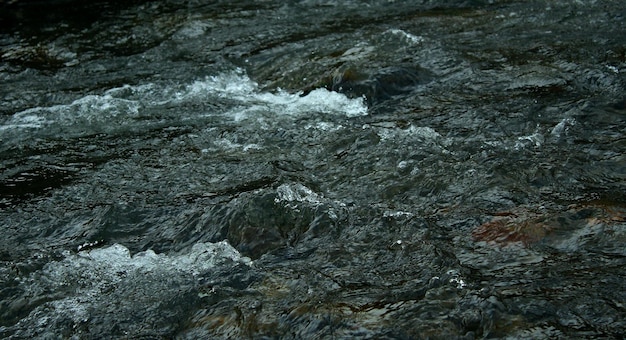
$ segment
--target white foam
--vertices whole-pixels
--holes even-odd
[[[307,124],[305,127],[306,130],[313,129],[315,129],[323,131],[328,131],[332,132],[344,129],[344,128],[341,124],[337,125],[330,122],[318,122],[314,124]]]
[[[413,216],[414,214],[410,212],[402,211],[387,210],[383,212],[383,217],[392,218],[408,218]]]
[[[298,95],[290,95],[298,97],[294,101],[298,112],[318,112],[342,114],[348,117],[364,116],[368,114],[364,99],[362,98],[349,99],[344,95],[336,92],[332,92],[322,88],[310,92],[306,97],[301,97]]]
[[[538,132],[536,132],[530,135],[518,137],[515,143],[514,148],[516,150],[520,150],[530,146],[531,147],[537,148],[541,147],[544,143],[545,139],[543,135]]]
[[[604,66],[612,72],[616,74],[620,73],[620,71],[618,67],[612,65],[608,65],[608,64]]]
[[[175,100],[181,101],[199,97],[206,98],[207,95],[213,95],[235,101],[240,103],[228,113],[240,121],[256,113],[269,112],[278,115],[298,115],[306,113],[326,113],[342,115],[351,117],[367,115],[367,107],[363,98],[351,99],[342,94],[322,88],[314,90],[304,96],[299,93],[290,93],[279,89],[274,93],[260,90],[258,84],[249,78],[242,69],[238,69],[215,76],[210,76],[202,80],[195,81],[183,90],[176,93]]]
[[[276,202],[286,201],[287,202],[303,202],[312,204],[317,205],[322,203],[323,197],[307,187],[299,183],[293,184],[284,184],[280,185],[277,189],[277,195]]]
[[[461,275],[458,270],[452,269],[454,270],[449,270],[446,274],[450,277],[448,282],[456,286],[457,289],[463,289],[467,287],[467,285],[466,281]]]
[[[572,118],[568,117],[563,119],[551,130],[550,134],[555,137],[560,137],[563,133],[567,133],[569,129],[569,127],[573,126],[577,123],[576,122],[574,118]]]
[[[367,108],[363,98],[349,99],[345,95],[323,89],[317,89],[304,96],[299,93],[290,93],[280,90],[273,93],[260,90],[257,83],[252,81],[241,68],[213,76],[209,76],[186,85],[182,84],[155,85],[151,83],[134,86],[126,85],[110,89],[101,94],[92,94],[76,100],[69,104],[32,108],[16,113],[0,126],[0,130],[40,129],[55,125],[78,129],[84,131],[105,129],[109,130],[132,123],[133,118],[147,109],[172,104],[177,105],[187,102],[213,103],[220,100],[228,104],[223,110],[237,122],[259,114],[284,116],[323,113],[341,115],[348,117],[367,115]],[[186,114],[199,116],[199,112],[183,111]],[[219,108],[207,115],[222,114]]]
[[[327,205],[326,213],[330,219],[335,220],[339,218],[338,212],[346,207],[346,204],[340,201],[332,200],[329,199],[307,187],[299,183],[286,183],[279,186],[276,190],[277,195],[273,202],[280,204],[297,212],[301,211],[302,207],[315,208],[321,205]]]
[[[205,96],[209,94],[214,94],[218,96],[226,97],[242,101],[248,101],[258,90],[257,82],[252,81],[240,68],[232,71],[223,73],[215,76],[209,76],[202,80],[198,80],[185,87],[185,91],[177,93],[177,99],[186,99],[192,97]]]
[[[57,262],[50,262],[40,271],[35,272],[23,280],[20,285],[26,296],[39,296],[48,295],[53,297],[64,296],[59,299],[55,299],[38,307],[20,322],[28,324],[47,318],[69,317],[78,322],[88,317],[87,310],[92,310],[102,304],[124,305],[125,301],[109,301],[125,297],[125,293],[117,292],[130,287],[148,287],[153,280],[163,280],[163,285],[159,288],[162,294],[169,290],[174,292],[178,289],[177,284],[195,282],[194,278],[210,271],[216,267],[237,263],[252,266],[252,260],[242,256],[226,242],[222,241],[217,243],[196,243],[188,253],[174,255],[158,254],[151,250],[138,253],[132,256],[127,248],[118,244],[103,248],[81,251],[77,254],[66,254],[66,258]],[[151,300],[144,302],[149,304]]]
[[[138,114],[140,105],[139,101],[113,97],[112,93],[106,93],[102,95],[89,95],[78,99],[67,105],[58,105],[47,107],[36,107],[19,112],[13,115],[0,129],[3,130],[33,128],[44,128],[53,124],[68,125],[73,125],[78,122],[88,125],[104,125],[113,121],[119,116],[127,117]]]
[[[405,39],[413,44],[419,44],[425,41],[424,37],[420,36],[417,36],[400,29],[391,29],[387,31],[385,31],[392,34],[397,35]]]
[[[280,90],[276,93],[260,92],[253,92],[246,99],[251,105],[238,107],[229,113],[232,116],[238,121],[255,117],[268,113],[273,115],[288,116],[298,116],[306,114],[312,114],[321,113],[339,115],[350,117],[364,116],[368,114],[364,98],[349,99],[345,95],[325,89],[321,88],[312,91],[305,96],[301,96],[300,93],[293,94]]]
[[[0,131],[15,129],[35,129],[40,128],[50,122],[43,117],[39,116],[35,113],[24,111],[19,116],[15,116],[6,123],[0,127]]]
[[[77,284],[70,279],[75,276],[80,276],[85,280],[80,284],[82,290],[92,293],[100,290],[102,285],[110,285],[122,281],[125,277],[138,275],[142,272],[158,271],[164,274],[189,274],[198,275],[226,262],[239,262],[251,267],[252,261],[248,258],[242,256],[231,246],[225,241],[215,243],[196,243],[188,253],[174,255],[158,254],[151,250],[144,251],[131,256],[129,249],[119,244],[103,248],[81,251],[76,254],[66,254],[66,258],[58,262],[52,262],[46,265],[41,273],[36,274],[38,281],[56,287]],[[31,275],[24,283],[34,283],[35,277]],[[122,272],[126,274],[123,276],[117,275]]]

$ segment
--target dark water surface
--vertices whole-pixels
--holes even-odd
[[[0,271],[0,336],[4,338],[130,338],[158,339],[233,338],[511,339],[624,338],[626,317],[626,5],[622,0],[466,1],[92,1],[0,1]]]

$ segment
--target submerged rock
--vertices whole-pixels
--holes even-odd
[[[342,93],[351,98],[355,98],[364,97],[369,107],[398,95],[406,94],[416,89],[417,86],[430,82],[433,79],[431,73],[424,69],[415,67],[403,67],[405,66],[383,68],[373,72],[369,71],[363,71],[356,67],[344,66],[333,71],[331,75],[325,77],[320,81],[304,89],[303,95],[306,95],[316,88],[322,87],[332,91]]]

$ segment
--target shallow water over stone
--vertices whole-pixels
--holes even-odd
[[[215,2],[181,1],[85,2],[1,2],[0,65],[0,228],[0,335],[5,338],[442,338],[623,338],[625,331],[626,198],[625,21],[626,7],[619,1],[363,1]]]

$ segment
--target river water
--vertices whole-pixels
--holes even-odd
[[[623,1],[566,0],[276,1],[57,1],[0,1],[0,229],[0,336],[4,338],[89,339],[304,338],[441,339],[504,338],[508,339],[623,338],[626,330],[626,10]]]

